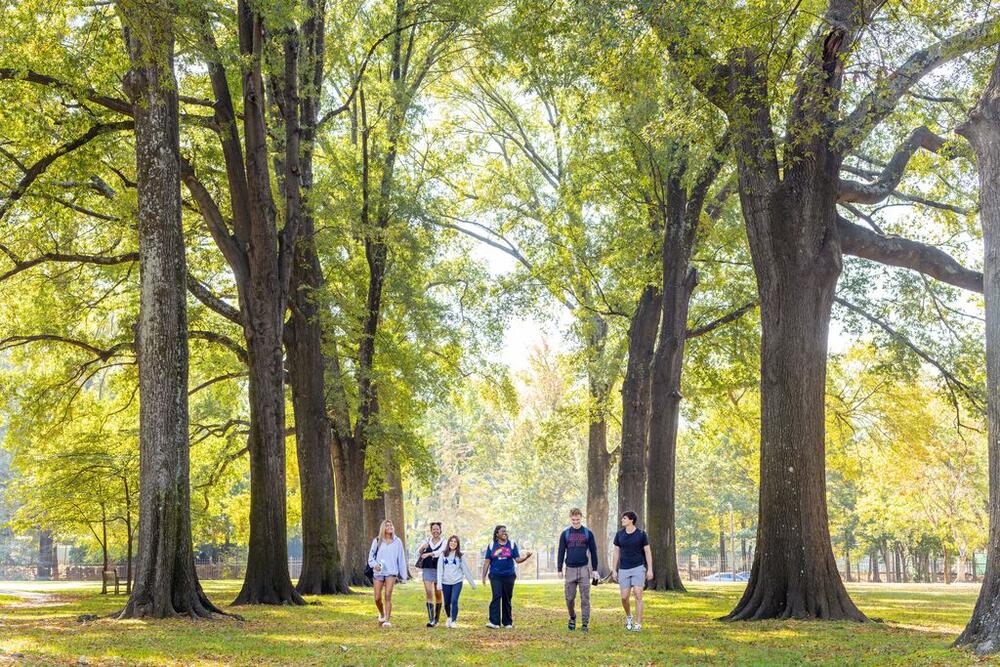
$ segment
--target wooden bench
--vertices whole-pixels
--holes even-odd
[[[116,569],[103,570],[103,579],[102,586],[107,591],[112,584],[114,587],[114,594],[119,596],[120,581]]]

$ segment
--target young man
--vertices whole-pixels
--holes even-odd
[[[517,544],[509,538],[506,526],[496,525],[491,542],[485,550],[482,574],[484,586],[488,575],[491,587],[492,597],[489,609],[489,621],[486,626],[492,629],[502,627],[508,629],[512,628],[512,598],[516,574],[516,565],[523,562],[532,555],[532,551],[526,551],[522,555]]]
[[[578,587],[580,592],[582,623],[581,630],[586,633],[589,628],[590,608],[590,591],[592,574],[598,570],[598,558],[596,540],[592,532],[582,524],[583,512],[575,507],[569,511],[570,526],[563,531],[559,540],[557,567],[560,578],[565,577],[565,597],[569,615],[568,630],[576,630],[575,600]],[[563,570],[564,561],[566,567],[565,576]]]
[[[622,605],[626,615],[625,630],[640,632],[643,613],[643,590],[645,582],[653,578],[652,557],[647,535],[636,526],[637,516],[635,512],[627,511],[622,514],[621,521],[622,529],[618,531],[614,539],[614,546],[612,570],[612,576],[620,585]],[[630,594],[634,594],[636,602],[636,613],[634,622],[630,607]]]
[[[419,547],[417,565],[422,571],[422,579],[425,590],[426,604],[428,616],[427,628],[438,625],[443,599],[442,591],[437,584],[438,559],[445,548],[445,543],[442,537],[442,522],[430,522],[431,537]]]

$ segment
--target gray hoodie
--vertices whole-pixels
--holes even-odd
[[[443,554],[439,557],[437,571],[437,582],[439,587],[446,585],[452,585],[461,582],[463,578],[468,580],[472,587],[476,589],[476,584],[473,575],[464,559],[453,554],[448,555],[446,558]]]
[[[408,580],[409,574],[406,559],[405,548],[401,539],[394,535],[391,542],[386,543],[378,537],[374,539],[371,546],[368,559],[368,565],[373,568],[375,575],[388,576],[394,576],[402,580]],[[380,572],[376,567],[379,562],[383,566]]]

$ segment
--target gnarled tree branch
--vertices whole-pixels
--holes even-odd
[[[843,253],[872,260],[883,264],[911,269],[946,283],[978,293],[983,293],[983,273],[966,268],[944,251],[929,245],[896,236],[885,236],[850,222],[842,217],[838,216],[838,229]]]

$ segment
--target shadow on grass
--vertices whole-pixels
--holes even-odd
[[[370,589],[360,589],[358,594],[321,599],[321,604],[302,607],[239,607],[246,621],[223,618],[215,621],[118,621],[104,618],[80,625],[75,619],[82,614],[104,615],[121,607],[122,599],[95,595],[92,590],[59,593],[65,597],[56,606],[36,609],[0,606],[0,653],[24,653],[37,663],[72,662],[84,655],[91,664],[111,663],[332,664],[595,664],[947,664],[976,663],[972,656],[948,648],[976,601],[974,591],[943,594],[937,591],[893,591],[872,587],[851,592],[864,611],[886,617],[885,625],[789,621],[725,623],[714,620],[729,611],[742,593],[742,586],[692,586],[689,594],[647,592],[643,633],[625,632],[617,587],[597,587],[592,592],[591,633],[568,632],[561,584],[516,587],[513,630],[491,630],[484,627],[489,589],[463,590],[459,629],[424,628],[423,588],[407,585],[396,590],[392,628],[378,628]],[[232,600],[240,582],[204,582],[204,588],[212,600]]]

